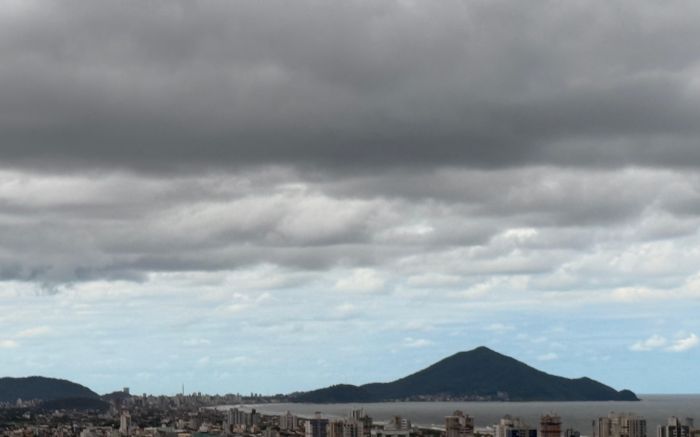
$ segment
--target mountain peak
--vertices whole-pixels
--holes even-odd
[[[487,347],[482,345],[475,348],[471,350],[463,352],[464,353],[488,353],[500,355],[499,353]]]
[[[626,390],[619,392],[606,385],[588,378],[570,379],[545,373],[515,359],[495,351],[485,346],[480,346],[471,350],[456,353],[424,369],[400,379],[387,383],[371,383],[359,387],[343,385],[342,390],[336,386],[297,395],[296,400],[304,402],[353,402],[419,399],[484,400],[554,401],[607,400],[638,400],[635,394]]]

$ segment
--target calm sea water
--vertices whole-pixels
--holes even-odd
[[[700,395],[640,395],[641,401],[637,402],[408,402],[353,404],[297,404],[293,403],[249,405],[264,413],[271,414],[282,414],[288,410],[298,415],[306,416],[318,411],[329,416],[346,416],[354,408],[363,408],[376,421],[384,421],[397,414],[410,419],[414,425],[443,425],[444,416],[451,414],[454,410],[461,410],[475,418],[475,425],[481,427],[495,424],[505,414],[521,418],[533,427],[538,423],[540,415],[553,412],[561,416],[563,429],[571,427],[586,435],[592,435],[592,422],[595,418],[606,415],[610,412],[632,412],[647,418],[648,435],[652,437],[656,435],[656,426],[665,422],[669,416],[677,416],[681,418],[692,417],[700,423]]]

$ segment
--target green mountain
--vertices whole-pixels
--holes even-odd
[[[326,403],[347,402],[373,402],[395,400],[426,400],[430,399],[443,400],[499,400],[522,401],[638,401],[637,395],[628,390],[618,391],[606,385],[588,378],[571,379],[547,374],[510,357],[503,355],[485,347],[480,347],[470,351],[457,353],[413,374],[389,383],[374,383],[358,386],[343,384],[312,391],[294,394],[290,397],[296,402]]]
[[[79,384],[66,380],[42,377],[38,376],[32,376],[28,377],[18,378],[5,377],[0,379],[0,402],[14,402],[18,399],[29,400],[38,399],[44,401],[71,398],[99,398],[97,394],[88,388]]]

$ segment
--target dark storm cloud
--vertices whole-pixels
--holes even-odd
[[[203,1],[66,1],[47,2],[13,1],[0,6],[0,279],[50,284],[99,279],[147,279],[152,272],[239,271],[266,265],[333,276],[336,269],[373,268],[377,276],[435,274],[447,277],[544,273],[600,251],[652,241],[692,239],[698,227],[698,183],[691,169],[675,170],[700,163],[698,115],[700,63],[688,43],[698,38],[699,5],[679,2],[673,10],[654,3],[622,2],[591,3],[443,1],[439,2]]]
[[[3,7],[0,30],[0,160],[5,167],[21,166],[54,170],[117,167],[144,170],[230,169],[253,164],[283,164],[354,169],[381,166],[443,166],[494,167],[539,164],[576,166],[663,165],[693,166],[700,163],[699,132],[698,57],[689,43],[700,38],[698,5],[688,1],[672,7],[653,3],[615,2],[584,4],[549,2],[326,2],[190,1],[119,2],[60,1],[54,2],[15,2]]]

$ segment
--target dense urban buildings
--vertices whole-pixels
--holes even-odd
[[[601,417],[594,421],[593,437],[646,437],[647,433],[646,420],[632,413],[616,413],[612,412],[606,417]]]
[[[0,405],[0,437],[256,437],[582,437],[646,437],[646,419],[631,413],[614,413],[595,419],[590,430],[563,429],[561,418],[555,414],[541,415],[538,428],[529,425],[518,417],[504,416],[495,424],[477,427],[475,418],[460,410],[445,417],[444,426],[427,425],[415,426],[408,417],[394,416],[385,421],[373,421],[363,408],[349,411],[346,417],[328,416],[318,413],[311,416],[298,415],[289,411],[279,414],[267,414],[240,403],[228,408],[219,407],[220,398],[200,394],[168,396],[132,396],[126,390],[106,396],[105,409],[56,409],[48,411],[38,409],[35,402],[28,400]],[[658,426],[656,437],[700,437],[700,433],[690,418],[669,417],[666,423]]]

